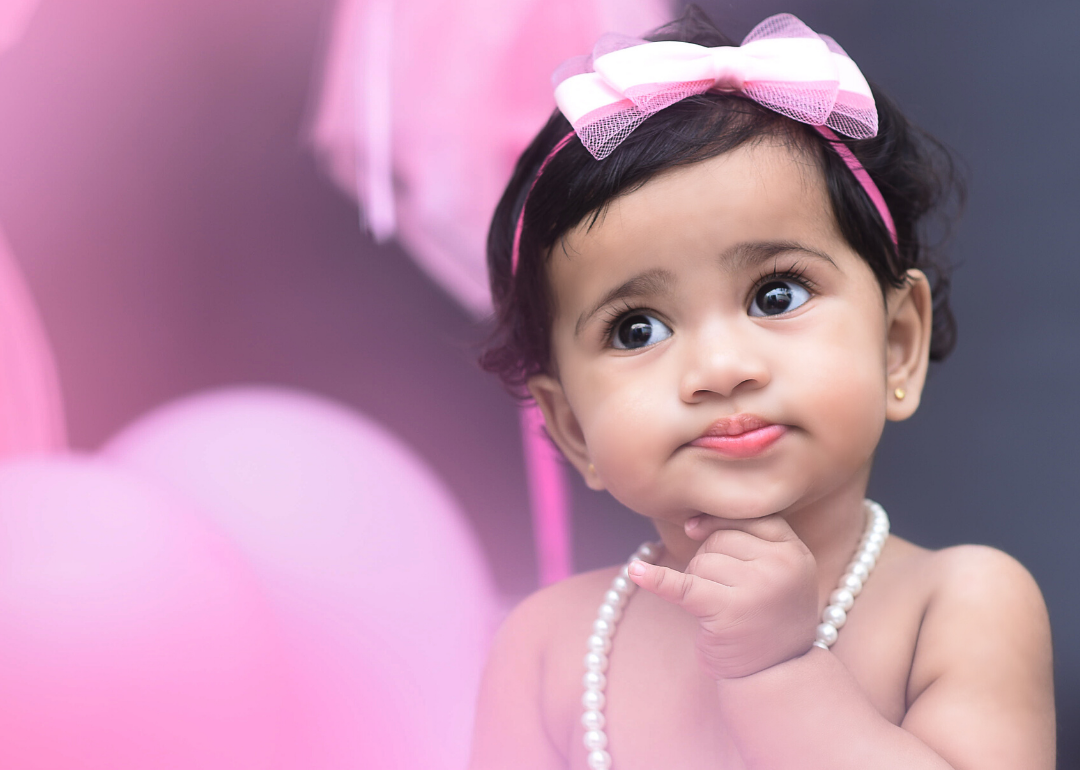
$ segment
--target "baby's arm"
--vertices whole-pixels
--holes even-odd
[[[902,727],[931,745],[958,768],[1054,768],[1055,736],[1050,626],[1043,598],[1031,575],[1014,559],[991,548],[965,546],[938,553],[939,587],[924,616],[909,686],[909,708]]]
[[[934,556],[938,587],[923,618],[909,684],[907,714],[900,728],[887,720],[873,706],[852,675],[832,653],[817,649],[785,660],[772,640],[798,638],[805,630],[781,628],[756,640],[737,635],[741,623],[729,613],[745,613],[745,599],[760,607],[786,606],[791,590],[791,574],[799,570],[798,543],[784,522],[762,520],[738,525],[747,532],[736,539],[721,533],[707,540],[702,550],[723,553],[724,543],[739,542],[737,558],[694,559],[686,574],[650,566],[634,582],[697,615],[706,633],[698,648],[712,649],[719,702],[725,721],[749,768],[937,768],[941,770],[1050,770],[1055,762],[1049,626],[1042,598],[1030,575],[1012,559],[992,549],[968,547],[946,550]],[[746,668],[761,646],[779,662]],[[760,541],[751,549],[744,534],[751,534]]]
[[[480,690],[469,770],[565,770],[566,763],[546,732],[542,715],[541,681],[543,664],[542,649],[549,630],[542,621],[546,616],[543,606],[550,598],[542,592],[528,598],[513,611],[498,632],[488,659]]]

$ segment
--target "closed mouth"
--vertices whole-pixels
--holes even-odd
[[[788,432],[788,426],[773,423],[757,415],[739,414],[717,420],[698,438],[690,442],[690,446],[706,449],[731,458],[748,458],[760,455]]]

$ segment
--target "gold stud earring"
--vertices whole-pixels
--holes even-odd
[[[906,394],[905,390],[901,388],[896,388],[894,391],[894,395],[897,400],[902,400],[905,398]]]
[[[587,470],[589,475],[596,475],[596,471],[595,467],[593,463],[589,463]]]

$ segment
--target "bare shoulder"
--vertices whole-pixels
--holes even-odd
[[[964,649],[970,652],[969,643],[982,633],[989,633],[1013,643],[1023,643],[1031,652],[1044,651],[1049,654],[1049,618],[1041,592],[1034,578],[1020,562],[1002,551],[986,546],[964,545],[931,552],[927,559],[927,574],[931,584],[931,592],[920,640],[948,650]],[[941,631],[941,637],[930,639],[926,635]]]
[[[997,614],[1007,607],[1019,614],[1014,616],[1049,626],[1045,605],[1037,584],[1026,568],[1012,556],[995,548],[979,545],[961,545],[938,550],[927,549],[893,536],[882,564],[898,579],[918,588],[926,605],[924,623],[935,616],[986,612],[991,609]]]
[[[915,660],[921,669],[912,673],[924,676],[924,686],[942,673],[938,667],[958,657],[965,659],[977,658],[980,652],[989,655],[1007,653],[1003,646],[1010,647],[1008,656],[1023,650],[1030,659],[1045,658],[1049,664],[1050,634],[1048,614],[1040,589],[1027,569],[1014,558],[999,550],[987,546],[963,545],[927,553],[923,566],[930,590],[929,597],[919,637],[919,650]]]
[[[907,698],[910,705],[904,726],[955,756],[967,758],[955,766],[1002,767],[1053,767],[1054,721],[1051,639],[1048,615],[1042,595],[1032,575],[1014,558],[991,547],[966,545],[920,555],[928,597],[912,665]]]
[[[490,652],[479,695],[470,770],[483,770],[513,766],[545,770],[565,767],[563,721],[554,711],[565,702],[564,693],[552,692],[553,683],[562,682],[558,672],[565,668],[570,639],[577,637],[579,652],[576,656],[579,666],[587,630],[604,591],[618,568],[609,568],[579,575],[535,592],[520,602],[506,618],[497,633]],[[575,685],[580,676],[570,680]]]
[[[978,545],[960,545],[929,553],[930,559],[938,583],[936,593],[941,600],[970,601],[979,602],[990,598],[998,602],[1011,596],[1025,601],[1025,605],[1045,616],[1045,608],[1040,591],[1034,579],[1025,567],[1013,557],[995,548]]]

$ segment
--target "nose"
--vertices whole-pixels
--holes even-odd
[[[702,330],[686,347],[685,360],[680,382],[680,398],[686,403],[696,403],[711,397],[730,397],[742,392],[761,388],[769,383],[771,376],[765,353],[755,342],[752,330],[732,328],[737,325],[725,325]]]

